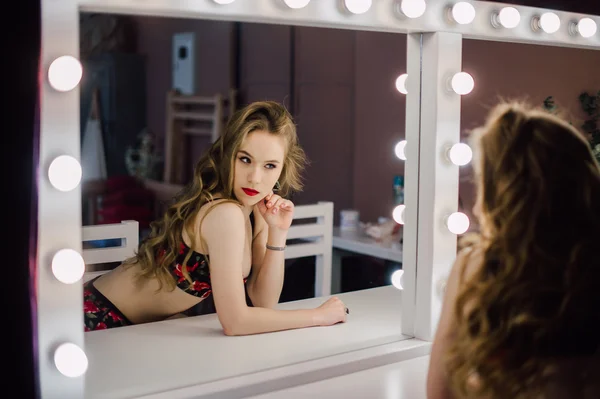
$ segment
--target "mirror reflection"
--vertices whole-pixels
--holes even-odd
[[[462,97],[461,116],[462,142],[469,144],[469,134],[471,130],[484,124],[486,116],[495,105],[503,100],[517,100],[563,116],[576,127],[587,133],[592,147],[596,148],[600,141],[597,124],[595,123],[596,105],[600,83],[598,78],[590,75],[588,71],[594,68],[600,60],[598,53],[592,50],[497,42],[492,42],[464,39],[463,44],[463,69],[474,77],[475,85],[473,92]],[[460,201],[463,211],[469,216],[470,222],[469,232],[479,232],[479,225],[474,210],[476,199],[473,171],[473,163],[460,167]],[[513,60],[509,63],[498,63],[497,59],[509,59]]]
[[[469,211],[479,222],[472,228],[481,234],[465,241],[447,280],[447,288],[429,362],[426,391],[430,397],[458,396],[501,397],[584,397],[587,393],[598,392],[597,379],[586,377],[598,370],[597,336],[586,334],[595,324],[591,286],[597,279],[596,243],[598,239],[597,203],[600,199],[598,164],[598,79],[589,73],[600,60],[598,51],[464,40],[464,64],[478,83],[472,97],[464,97],[462,120],[464,129],[475,128],[467,139],[474,147],[476,161],[462,172],[461,195]],[[510,370],[509,359],[518,358],[520,363],[535,366]],[[511,59],[509,63],[498,63],[498,59]],[[568,337],[577,337],[575,345]],[[493,367],[481,367],[494,361]],[[503,381],[496,383],[492,374]]]
[[[368,311],[370,300],[381,304],[380,314],[389,314],[390,326],[366,338],[397,340],[401,333],[396,300],[401,294],[404,181],[404,121],[405,91],[402,84],[406,54],[406,35],[290,26],[81,13],[81,56],[84,72],[81,87],[81,130],[83,181],[83,232],[86,269],[84,296],[85,330],[92,331],[216,313],[225,335],[244,335],[316,326],[333,326]],[[360,292],[359,296],[349,300],[343,295]]]

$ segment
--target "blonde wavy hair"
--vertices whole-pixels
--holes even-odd
[[[175,281],[170,274],[169,267],[176,260],[182,240],[182,233],[184,228],[193,242],[195,237],[192,224],[201,207],[212,201],[217,193],[221,199],[241,205],[233,193],[234,167],[236,156],[245,138],[254,131],[261,130],[284,138],[287,146],[277,194],[287,198],[292,192],[300,191],[303,186],[301,175],[307,162],[305,154],[299,143],[295,125],[289,112],[280,103],[269,101],[252,103],[235,113],[228,122],[224,132],[212,145],[196,164],[192,180],[177,195],[161,219],[151,223],[151,231],[148,237],[141,243],[135,256],[125,261],[125,265],[140,264],[141,270],[138,276],[139,281],[152,278],[158,278],[160,287],[165,284],[171,289],[176,288]],[[182,268],[185,278],[190,280],[186,268]],[[184,262],[189,259],[190,252]]]
[[[481,209],[482,233],[474,244],[483,254],[482,261],[470,277],[462,283],[455,305],[456,336],[445,357],[452,392],[459,398],[544,398],[544,385],[558,374],[558,366],[563,360],[593,355],[600,341],[600,261],[598,250],[600,243],[600,171],[586,137],[560,118],[518,103],[502,103],[491,112],[485,125],[472,133],[476,157],[475,172]]]

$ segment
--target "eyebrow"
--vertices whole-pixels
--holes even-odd
[[[255,158],[252,155],[246,151],[242,150],[238,151],[238,153],[240,153],[244,154],[249,157],[253,159]],[[275,160],[268,160],[270,161],[266,161],[266,163],[280,163],[279,161]]]

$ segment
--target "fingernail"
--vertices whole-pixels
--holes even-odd
[[[270,207],[271,205],[272,207],[272,203],[270,202],[266,205]]]

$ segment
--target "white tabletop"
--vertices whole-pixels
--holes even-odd
[[[109,398],[113,399],[138,396],[242,375],[397,341],[410,338],[401,334],[401,320],[400,313],[402,292],[391,286],[387,286],[338,295],[351,310],[347,323],[329,327],[309,328],[248,336],[230,337],[224,336],[215,314],[85,333],[85,350],[89,360],[89,367],[86,376],[86,398]],[[326,298],[313,298],[306,300],[277,305],[282,309],[313,308],[322,303]]]
[[[384,366],[374,368],[320,381],[250,397],[252,399],[296,399],[305,398],[318,399],[341,398],[372,398],[415,399],[426,398],[426,384],[429,361],[429,356],[424,356]]]
[[[354,231],[348,231],[342,230],[338,227],[334,227],[332,243],[334,248],[362,254],[392,261],[402,263],[402,245],[399,236],[390,237],[380,241],[366,235],[362,229]]]

